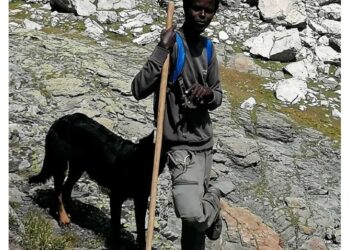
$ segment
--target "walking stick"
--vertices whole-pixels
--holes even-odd
[[[164,63],[161,74],[161,81],[160,85],[159,98],[157,120],[156,141],[155,148],[154,159],[151,190],[148,226],[147,232],[146,245],[146,250],[151,250],[152,246],[153,233],[154,227],[155,212],[157,189],[157,185],[159,169],[160,157],[161,153],[163,130],[164,118],[166,90],[168,78],[169,66],[169,54]],[[169,1],[168,6],[167,12],[166,29],[170,28],[172,25],[172,21],[174,10],[174,5],[173,1]]]

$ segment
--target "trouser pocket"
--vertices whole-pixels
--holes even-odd
[[[200,163],[194,153],[190,151],[186,150],[176,150],[168,153],[168,164],[170,171],[172,179],[172,188],[175,210],[177,216],[183,218],[191,218],[201,216],[201,200],[203,196],[204,192],[203,184],[204,168]]]

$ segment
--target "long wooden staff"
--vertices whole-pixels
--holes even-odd
[[[158,179],[160,158],[162,145],[163,128],[166,97],[166,90],[168,78],[169,68],[169,55],[168,55],[162,69],[161,77],[161,81],[159,95],[158,112],[157,117],[157,121],[156,140],[154,158],[152,181],[150,200],[149,215],[147,235],[146,242],[146,250],[151,250],[152,246],[153,232],[154,228],[155,210],[156,205],[157,185]],[[168,4],[166,26],[167,29],[172,26],[172,22],[174,11],[174,2],[169,0]]]

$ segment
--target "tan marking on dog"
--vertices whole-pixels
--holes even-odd
[[[58,197],[58,203],[59,201],[58,208],[59,224],[62,225],[66,225],[70,223],[70,219],[66,211],[65,210],[62,198],[62,194],[61,193]]]

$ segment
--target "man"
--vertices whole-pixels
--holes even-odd
[[[178,32],[182,39],[185,52],[185,59],[182,72],[179,77],[173,80],[171,78],[177,59],[177,53],[180,48],[179,44],[175,43],[175,36],[174,27],[163,31],[159,43],[142,69],[135,77],[132,83],[132,92],[135,98],[140,100],[155,92],[154,114],[157,115],[159,85],[160,85],[161,70],[168,53],[170,53],[170,75],[167,87],[165,116],[164,121],[164,150],[168,155],[168,164],[172,178],[174,204],[176,215],[182,219],[182,232],[181,245],[183,250],[205,249],[205,234],[210,239],[215,240],[219,238],[221,232],[222,224],[220,215],[219,200],[223,193],[208,182],[212,163],[213,131],[209,111],[214,109],[221,105],[222,99],[222,91],[219,78],[218,63],[214,48],[212,48],[212,57],[208,58],[206,40],[201,34],[210,23],[219,7],[219,0],[184,0],[183,5],[185,17],[185,22]]]

